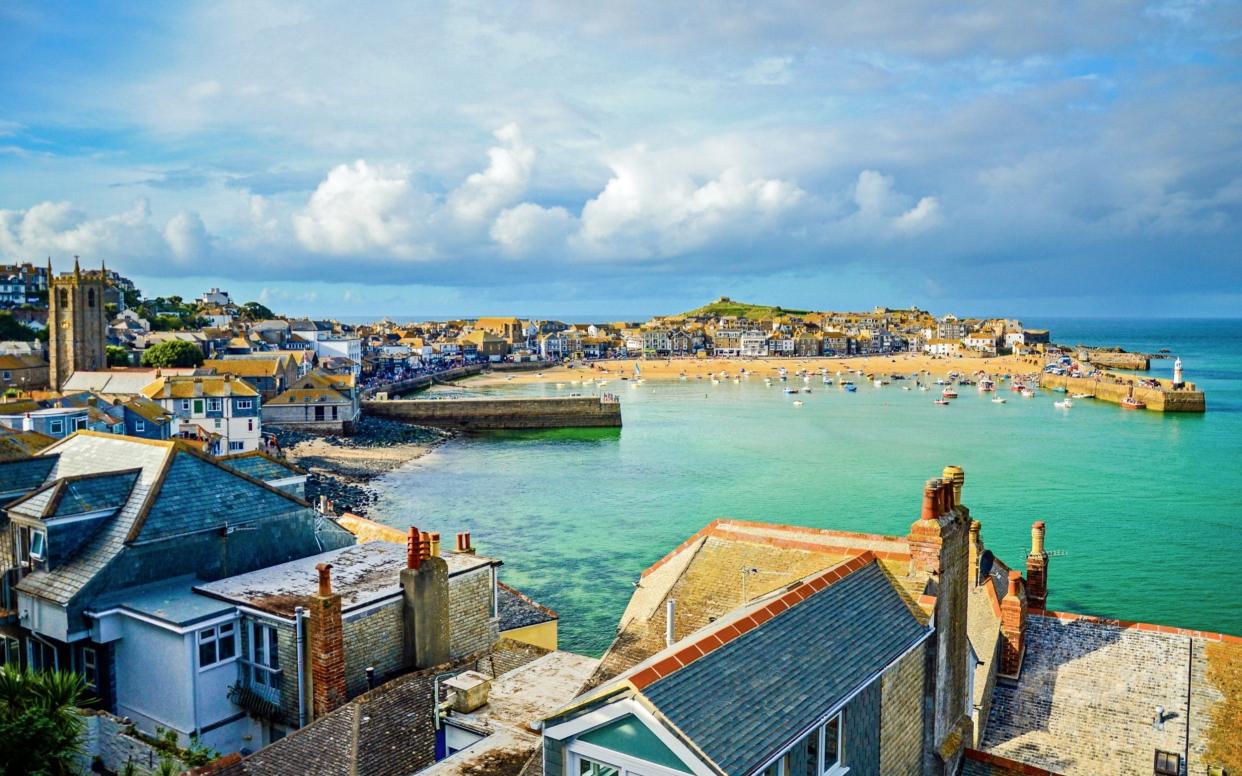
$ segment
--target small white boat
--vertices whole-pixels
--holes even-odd
[[[902,386],[902,390],[905,391],[910,391],[912,390],[911,387],[907,386]]]
[[[878,388],[882,387],[884,383],[879,379],[875,379],[873,382],[874,387]]]
[[[1023,398],[1030,399],[1035,397],[1035,392],[1028,388],[1024,388],[1021,393]]]
[[[711,380],[711,384],[716,385],[718,385],[720,381],[716,378],[712,378]]]
[[[799,407],[803,406],[804,402],[800,400],[796,400],[792,403],[794,407]]]
[[[1001,404],[1006,403],[1006,398],[999,396],[992,398],[992,403]]]
[[[1066,399],[1054,402],[1054,407],[1061,409],[1067,409],[1072,408],[1073,404],[1073,400],[1068,398]]]
[[[740,384],[740,379],[738,378],[734,378],[732,382],[735,384]]]
[[[1072,394],[1070,398],[1075,399],[1091,399],[1095,397],[1091,394],[1085,393],[1076,393]]]
[[[922,391],[926,392],[930,390],[930,386],[924,385],[920,385],[919,387],[920,391]]]
[[[936,399],[933,403],[938,406],[948,406],[951,402],[946,399]]]
[[[799,389],[792,387],[787,387],[783,390],[785,394],[795,394],[799,393]]]

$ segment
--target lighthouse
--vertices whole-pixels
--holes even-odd
[[[1179,386],[1183,383],[1182,364],[1180,357],[1175,360],[1173,375],[1173,382],[1175,386]]]

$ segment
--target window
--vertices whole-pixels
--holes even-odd
[[[591,759],[579,756],[577,776],[620,776],[620,772],[619,768]]]
[[[97,654],[94,648],[84,647],[82,650],[82,668],[81,672],[84,678],[86,686],[90,689],[94,690],[98,690],[98,673]]]
[[[18,666],[20,662],[20,643],[16,638],[5,636],[0,639],[0,664],[4,664]]]
[[[218,412],[223,410],[223,403],[222,399],[216,398],[207,399],[207,411],[212,412]]]
[[[244,450],[244,442],[238,441],[229,441],[229,447],[230,451],[240,451]]]
[[[96,298],[95,291],[91,288],[88,292],[88,307],[93,308],[96,304]]]
[[[1154,773],[1163,776],[1177,776],[1180,772],[1180,755],[1176,753],[1165,752],[1157,750],[1155,754],[1154,769]]]
[[[59,669],[58,655],[54,646],[33,636],[27,638],[27,659],[29,668],[34,671],[54,671]]]
[[[191,401],[187,399],[185,400],[181,400],[180,404],[180,408],[182,411],[189,412],[191,408]]]
[[[211,627],[198,631],[198,643],[199,665],[200,669],[205,668],[231,660],[236,658],[235,623],[224,623],[217,626]]]
[[[141,420],[136,420],[134,427],[136,433],[141,433],[145,431],[145,421]]]
[[[46,534],[41,531],[31,531],[30,542],[29,555],[31,559],[41,561],[46,559]]]
[[[64,430],[64,426],[62,418],[48,421],[48,428],[49,434],[61,434]]]
[[[254,429],[254,423],[253,419],[248,419],[247,424],[247,430],[249,431],[253,431]]]
[[[253,401],[249,399],[236,399],[234,403],[237,410],[249,410],[253,408]]]
[[[277,629],[273,626],[252,621],[250,625],[250,658],[251,682],[253,686],[275,690],[279,690],[281,680]]]
[[[11,379],[12,375],[11,371],[7,370],[3,372],[3,379],[7,381]]]
[[[822,751],[823,765],[820,772],[827,774],[836,773],[841,769],[844,763],[842,714],[838,714],[822,727],[823,739]]]

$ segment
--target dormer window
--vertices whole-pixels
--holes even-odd
[[[41,531],[32,531],[30,538],[29,556],[32,560],[43,561],[46,559],[46,534]]]

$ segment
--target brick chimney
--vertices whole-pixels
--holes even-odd
[[[1044,547],[1045,531],[1045,521],[1037,521],[1032,525],[1031,534],[1031,551],[1026,558],[1026,597],[1028,607],[1033,610],[1046,610],[1047,588],[1047,576],[1049,559]]]
[[[960,769],[964,743],[973,740],[973,723],[967,713],[969,702],[967,614],[971,567],[969,510],[960,504],[959,482],[964,482],[964,473],[957,467],[945,467],[945,477],[929,480],[924,487],[920,517],[912,524],[907,538],[911,555],[911,574],[928,576],[928,590],[935,598],[933,621],[935,633],[929,643],[933,667],[925,687],[925,702],[932,711],[930,723],[924,729],[925,772],[956,773]]]
[[[309,603],[309,638],[313,717],[317,718],[330,712],[346,702],[345,657],[341,605],[341,596],[332,591],[331,578],[331,564],[321,563],[316,566],[318,574],[318,590]]]
[[[1022,587],[1022,578],[1020,572],[1014,570],[1009,573],[1008,589],[1001,603],[1001,628],[1002,634],[1000,674],[1007,677],[1016,677],[1020,671],[1024,650],[1027,608],[1027,599]]]
[[[984,549],[981,539],[981,523],[976,520],[971,520],[969,528],[969,539],[968,544],[970,579],[970,585],[972,589],[980,584],[980,557]]]
[[[403,594],[403,645],[406,664],[419,669],[429,668],[447,662],[450,657],[450,632],[448,566],[444,559],[433,553],[433,535],[419,532],[417,528],[410,527],[407,540],[407,568],[401,571],[400,578]]]

